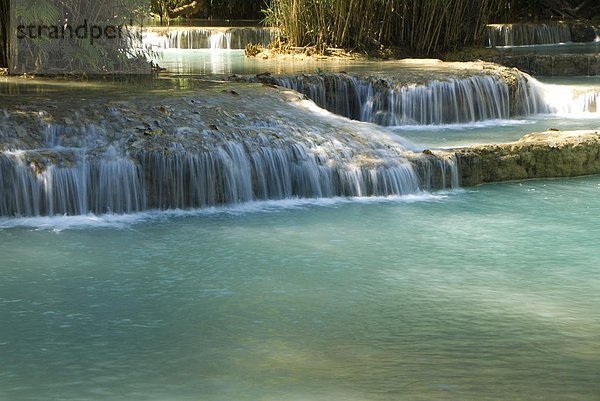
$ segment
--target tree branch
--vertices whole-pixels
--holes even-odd
[[[560,14],[564,17],[568,17],[576,19],[580,18],[578,11],[579,11],[579,7],[577,9],[573,9],[568,3],[563,0],[542,0],[541,4],[547,8]],[[580,5],[580,7],[585,5],[586,1]]]
[[[195,0],[190,3],[173,9],[168,10],[168,18],[174,18],[182,16],[186,16],[188,17],[193,15],[199,12],[203,7],[205,3],[201,0]]]

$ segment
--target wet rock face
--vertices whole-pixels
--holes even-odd
[[[571,25],[571,38],[573,42],[584,43],[589,42],[593,42],[596,38],[597,33],[597,28],[592,25],[588,24],[578,23],[574,23],[576,24]]]
[[[594,174],[600,173],[600,131],[574,131],[570,132],[548,131],[548,132],[528,134],[516,142],[499,145],[486,145],[457,149],[453,153],[457,160],[460,172],[462,186],[472,186],[487,183],[527,179],[569,177]]]

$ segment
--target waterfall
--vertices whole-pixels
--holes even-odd
[[[244,49],[247,44],[261,44],[265,47],[274,40],[277,34],[277,30],[272,28],[242,27],[244,28],[185,28],[151,29],[144,34],[143,42],[157,48],[168,49],[224,49],[228,50],[237,49]]]
[[[414,160],[414,166],[417,174],[420,178],[423,190],[430,190],[440,188],[450,188],[455,189],[460,187],[460,177],[458,161],[455,155],[438,156],[436,157],[426,157]]]
[[[567,24],[559,23],[552,23],[548,24],[493,24],[486,27],[488,45],[491,47],[512,46],[519,46],[562,43],[571,42],[571,29]]]
[[[101,213],[111,212],[118,213],[141,211],[146,203],[143,188],[143,179],[140,168],[133,160],[117,156],[114,150],[109,150],[100,160],[88,160],[83,150],[73,153],[61,151],[21,151],[0,153],[0,216],[30,216],[63,214],[76,215],[90,212]]]
[[[206,207],[260,200],[273,200],[299,197],[303,198],[401,195],[415,193],[423,189],[457,187],[458,174],[451,162],[434,160],[429,163],[430,175],[425,177],[415,171],[414,164],[403,157],[405,150],[398,144],[389,149],[377,151],[378,159],[369,158],[357,148],[351,148],[335,140],[320,144],[304,143],[278,144],[262,136],[256,142],[228,141],[204,151],[188,151],[175,144],[169,150],[144,150],[128,155],[121,154],[115,146],[109,146],[101,153],[72,148],[57,147],[49,149],[0,152],[0,216],[76,215],[90,213],[128,213],[151,209],[192,208]],[[56,126],[46,131],[56,133]]]
[[[432,81],[425,85],[412,84],[398,87],[394,83],[380,79],[363,79],[343,74],[324,74],[274,78],[276,84],[304,93],[318,105],[334,113],[353,119],[385,125],[419,125],[446,124],[506,118],[510,117],[509,86],[496,77],[483,75],[459,79],[454,78],[443,81]]]
[[[543,84],[533,80],[532,85],[536,86],[538,92],[543,99],[546,105],[546,112],[549,113],[563,115],[570,115],[595,114],[600,115],[600,89],[588,88],[575,88],[559,85]]]
[[[340,160],[322,159],[303,144],[297,144],[284,148],[261,147],[249,152],[242,143],[229,142],[209,152],[197,154],[178,152],[169,155],[153,152],[138,155],[146,172],[150,205],[159,209],[201,207],[261,200],[283,199],[295,197],[310,198],[341,196],[383,196],[413,193],[418,190],[417,180],[409,162],[393,162],[388,165],[372,166],[359,166],[346,163]]]
[[[568,86],[547,85],[526,74],[516,75],[511,89],[505,79],[495,75],[478,75],[460,79],[454,78],[442,81],[436,80],[423,84],[400,85],[387,80],[375,78],[363,78],[342,73],[338,74],[306,74],[298,76],[272,76],[259,78],[281,86],[292,89],[304,94],[318,105],[336,114],[356,120],[387,126],[412,125],[432,125],[465,123],[495,119],[508,119],[514,116],[524,116],[555,113],[568,114],[598,112],[597,104],[600,91],[592,89],[582,92]]]
[[[540,114],[549,114],[553,112],[552,108],[548,103],[546,93],[544,90],[545,85],[541,83],[534,78],[527,76],[526,78],[518,79],[514,96],[513,95],[512,115],[525,116]]]
[[[494,119],[506,119],[516,115],[528,115],[552,112],[552,108],[547,104],[541,84],[525,74],[516,78],[515,89],[511,92],[508,84],[499,76],[491,75],[479,75],[461,79],[455,78],[442,81],[435,80],[425,84],[397,85],[390,81],[373,78],[360,78],[343,74],[332,74],[310,75],[305,74],[300,76],[268,77],[271,82],[303,93],[321,107],[335,113],[352,119],[390,126],[407,125],[432,125],[464,123]]]

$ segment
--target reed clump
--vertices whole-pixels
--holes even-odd
[[[471,44],[481,42],[486,24],[492,16],[496,15],[506,7],[506,0],[272,0],[266,12],[266,22],[280,29],[285,40],[293,46],[313,46],[324,49],[328,47],[364,50],[379,49],[391,46],[410,48],[415,55],[428,56],[459,48]]]

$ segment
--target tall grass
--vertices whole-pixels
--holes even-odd
[[[431,55],[481,41],[484,27],[490,18],[504,9],[508,0],[272,0],[266,12],[266,22],[279,27],[288,43],[293,46],[313,45],[319,47],[325,46],[360,49],[367,49],[385,46],[400,46],[409,48],[419,55]]]

